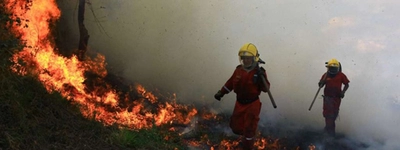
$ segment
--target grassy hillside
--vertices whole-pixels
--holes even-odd
[[[3,6],[0,6],[0,107],[0,149],[175,149],[173,148],[185,149],[182,144],[178,139],[178,136],[171,133],[165,132],[158,128],[137,131],[123,130],[113,127],[105,127],[100,123],[86,119],[80,113],[78,107],[62,97],[57,93],[48,93],[39,81],[35,77],[29,76],[20,76],[13,73],[10,69],[11,62],[9,60],[12,55],[23,48],[20,41],[10,31],[6,23],[14,21],[9,19],[9,14],[5,13]],[[175,138],[167,141],[163,138],[168,135]]]
[[[105,126],[101,123],[83,117],[80,111],[80,106],[65,99],[58,93],[48,93],[35,76],[20,76],[12,72],[10,68],[12,64],[9,58],[24,48],[21,41],[11,33],[8,24],[17,20],[10,20],[9,15],[4,11],[3,0],[0,0],[0,150],[5,149],[130,149],[169,149],[189,149],[187,145],[201,149],[232,149],[240,147],[238,136],[232,136],[227,132],[229,124],[229,115],[223,114],[216,115],[210,112],[205,104],[198,104],[195,118],[191,120],[194,124],[175,122],[169,122],[149,129],[135,130],[129,130],[121,129],[115,126]],[[271,149],[323,149],[364,149],[369,148],[366,144],[348,139],[343,135],[339,135],[334,139],[325,135],[317,129],[296,129],[289,121],[281,123],[286,125],[277,127],[266,124],[259,127],[259,132],[256,136],[258,148]],[[105,77],[87,74],[85,82],[90,81],[85,84],[86,88],[100,87],[104,84],[96,84],[99,79],[103,83],[108,83],[120,94],[124,95],[128,94],[130,99],[126,100],[130,104],[136,104],[128,100],[145,99],[143,95],[132,93],[126,82],[118,80],[118,76],[114,74],[109,74]],[[57,50],[70,50],[61,45],[67,43],[62,32],[55,32],[64,27],[55,25],[52,32],[56,38]],[[176,116],[167,113],[171,109],[163,109],[160,114],[170,117],[181,118],[190,112],[189,109],[175,109]],[[135,101],[145,105],[154,114],[158,114],[156,107],[158,103],[145,103],[141,101]],[[154,116],[150,116],[149,122],[156,120]],[[114,110],[111,116],[115,117],[118,112]],[[69,52],[63,52],[64,57]],[[311,143],[317,143],[317,147]]]

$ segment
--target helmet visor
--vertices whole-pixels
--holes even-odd
[[[242,66],[247,67],[251,67],[255,61],[255,57],[253,56],[241,56],[239,57],[240,61],[240,64],[241,62]]]
[[[337,74],[339,71],[339,67],[328,67],[328,72],[331,74]]]

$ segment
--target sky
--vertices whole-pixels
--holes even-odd
[[[209,0],[205,1],[187,0],[94,0],[87,6],[85,24],[89,32],[89,53],[100,53],[105,55],[110,70],[120,75],[149,87],[155,87],[177,94],[178,101],[185,103],[200,103],[211,107],[219,112],[232,112],[236,94],[231,93],[223,97],[222,101],[217,101],[212,97],[224,84],[232,74],[239,62],[237,54],[243,44],[250,42],[256,45],[262,58],[267,64],[261,65],[266,69],[271,86],[271,91],[278,109],[273,108],[267,94],[261,94],[262,108],[260,126],[277,126],[281,124],[293,124],[298,127],[311,126],[323,128],[324,122],[322,115],[322,89],[310,112],[308,109],[318,89],[317,83],[326,70],[324,63],[335,57],[343,65],[343,71],[350,81],[350,86],[342,102],[336,126],[337,132],[343,133],[347,136],[371,144],[370,149],[399,149],[400,131],[400,104],[398,88],[400,84],[399,72],[400,42],[400,15],[400,1],[394,0],[317,0],[284,0],[276,1],[254,0]],[[61,1],[60,6],[63,12],[61,19],[72,26],[77,26],[77,22],[70,16],[76,16],[77,2]],[[78,37],[78,29],[70,28],[71,37]]]

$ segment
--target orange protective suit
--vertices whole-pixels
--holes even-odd
[[[335,121],[339,113],[339,108],[341,103],[341,99],[340,95],[342,91],[342,86],[343,84],[347,85],[350,82],[345,74],[341,72],[339,72],[335,75],[328,75],[325,82],[324,96],[323,107],[323,115],[325,119],[325,131],[330,134],[333,135],[335,134]],[[322,81],[323,79],[326,74],[326,72],[321,78]]]
[[[233,90],[236,94],[236,101],[234,109],[231,117],[230,123],[230,127],[235,134],[242,135],[247,139],[243,143],[245,149],[252,149],[254,142],[254,138],[258,126],[259,116],[262,104],[259,98],[261,91],[266,92],[268,87],[269,89],[270,84],[267,78],[267,75],[264,69],[259,69],[258,66],[253,69],[249,71],[246,70],[240,65],[236,67],[236,68],[233,74],[221,89],[221,93],[227,94]],[[267,87],[263,84],[262,79],[258,76],[257,72],[262,71],[263,75],[266,80]]]

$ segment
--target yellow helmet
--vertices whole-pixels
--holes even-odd
[[[340,62],[337,60],[333,58],[334,59],[332,59],[327,62],[326,61],[326,66],[328,69],[328,73],[333,74],[337,74],[340,70],[341,69],[340,66]]]
[[[239,57],[244,56],[254,56],[255,60],[254,58],[255,62],[258,62],[259,60],[259,56],[258,51],[255,45],[251,43],[247,43],[245,44],[240,48],[239,53],[238,52]]]
[[[339,67],[339,61],[334,58],[330,60],[326,63],[326,67]]]

